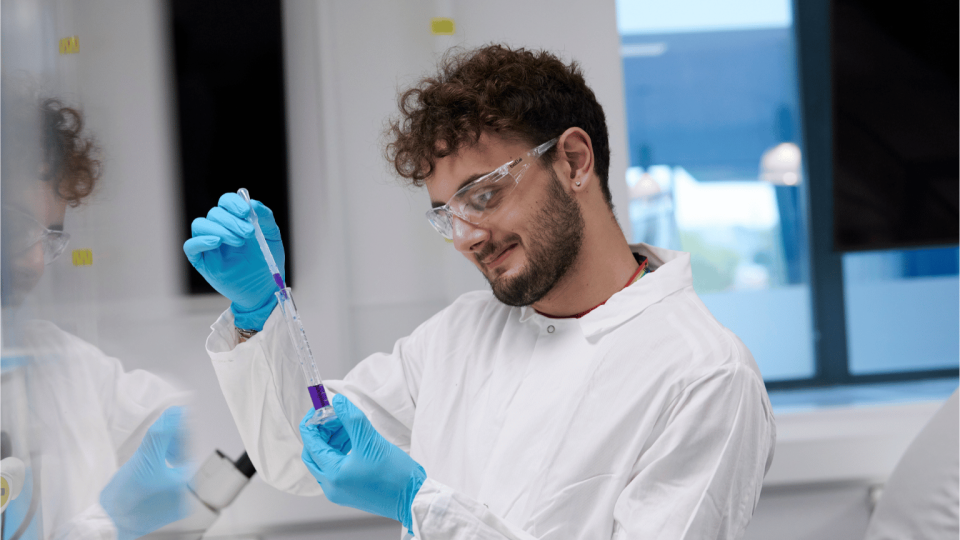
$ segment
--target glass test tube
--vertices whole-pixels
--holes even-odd
[[[291,289],[287,287],[275,293],[290,336],[295,347],[302,372],[307,383],[315,413],[308,424],[323,424],[337,416],[328,399],[308,342],[297,310],[292,296]]]

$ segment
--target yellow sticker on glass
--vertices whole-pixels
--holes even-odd
[[[453,19],[449,18],[431,18],[431,31],[433,35],[455,35],[455,23]]]
[[[91,249],[78,249],[72,251],[72,262],[74,266],[89,266],[93,264],[93,257]]]
[[[74,54],[79,53],[79,40],[78,36],[70,36],[72,37],[63,38],[59,40],[59,50],[60,54]]]
[[[10,493],[10,488],[8,482],[6,478],[0,477],[0,507],[5,508],[9,499]]]

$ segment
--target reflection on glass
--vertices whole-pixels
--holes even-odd
[[[850,372],[856,375],[889,372],[957,368],[960,355],[960,317],[957,302],[960,292],[958,281],[958,247],[949,248],[855,253],[849,253],[843,256],[844,292]]]
[[[767,380],[805,378],[814,375],[812,319],[810,305],[803,174],[800,168],[798,89],[790,1],[767,2],[764,10],[746,1],[657,3],[638,0],[619,0],[618,6],[631,164],[626,180],[630,195],[631,240],[691,252],[694,288],[718,320],[736,333],[752,351]],[[702,17],[706,11],[720,13],[715,17]]]
[[[176,405],[187,402],[188,394],[160,377],[145,371],[125,371],[120,362],[95,346],[96,308],[92,261],[89,241],[133,226],[118,220],[99,230],[82,226],[97,206],[74,212],[74,208],[88,204],[101,180],[101,154],[81,103],[76,103],[78,54],[58,55],[53,36],[77,27],[72,19],[72,3],[55,0],[3,0],[0,94],[2,159],[0,163],[0,371],[0,468],[3,478],[1,537],[5,540],[79,537],[136,537],[185,516],[189,494],[181,461],[187,457],[185,427]],[[118,47],[91,30],[102,51],[114,50]],[[97,6],[84,6],[94,11],[83,20],[96,20]],[[131,115],[130,122],[142,122],[141,117]]]

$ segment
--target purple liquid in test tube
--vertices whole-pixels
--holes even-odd
[[[318,410],[325,407],[329,407],[330,404],[325,393],[325,390],[322,384],[308,387],[314,408]]]

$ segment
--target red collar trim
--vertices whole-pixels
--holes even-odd
[[[643,276],[647,271],[648,260],[644,257],[639,266],[632,276],[627,281],[621,290],[626,288]],[[579,319],[606,303],[605,301],[585,311],[569,316],[556,316],[541,312],[535,309],[537,313],[545,317],[553,319],[566,319],[570,318]]]

